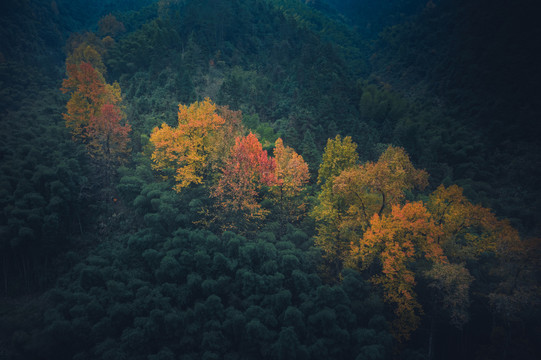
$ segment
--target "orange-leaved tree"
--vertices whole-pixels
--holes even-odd
[[[390,146],[382,153],[377,162],[368,162],[364,164],[346,169],[335,178],[333,184],[333,195],[343,209],[340,226],[341,233],[347,234],[350,240],[359,238],[367,228],[370,220],[375,213],[381,216],[390,211],[392,205],[399,204],[404,200],[406,191],[410,191],[416,188],[421,190],[428,184],[428,174],[423,170],[415,169],[404,149],[399,147]]]
[[[166,171],[173,171],[176,183],[174,188],[178,193],[191,184],[198,184],[202,183],[209,164],[209,155],[216,151],[217,144],[213,135],[225,122],[223,118],[216,113],[216,105],[207,97],[204,101],[194,103],[188,106],[179,104],[178,119],[178,127],[171,127],[165,123],[160,127],[155,127],[151,134],[150,141],[154,148],[151,158],[153,162],[152,166],[155,170]]]
[[[309,180],[310,176],[307,164],[301,155],[297,154],[294,149],[288,146],[284,146],[282,139],[278,138],[275,143],[274,154],[276,165],[275,169],[276,185],[272,187],[272,192],[280,210],[280,220],[282,224],[287,220],[294,220],[301,214],[305,212],[305,205],[299,197],[302,190]]]
[[[490,274],[491,278],[498,278],[499,284],[489,296],[493,307],[505,317],[511,318],[522,310],[532,299],[536,298],[539,291],[537,285],[532,285],[532,273],[531,260],[536,257],[529,258],[529,252],[528,243],[522,240],[517,230],[512,227],[507,219],[499,220],[489,209],[482,206],[473,204],[464,196],[462,188],[455,185],[447,187],[441,185],[429,196],[427,207],[432,214],[436,223],[440,225],[442,231],[440,236],[437,240],[450,260],[461,265],[478,261],[482,254],[492,254],[495,260]],[[457,317],[456,311],[450,313],[452,323],[459,327],[468,320],[466,309],[461,311],[461,317]],[[442,283],[442,277],[449,277],[446,273],[429,272],[428,276],[431,281],[432,287]],[[443,302],[448,297],[452,297],[457,294],[448,293],[439,295]]]
[[[416,299],[414,287],[418,277],[423,277],[431,290],[431,320],[430,343],[432,343],[435,319],[445,313],[450,323],[459,328],[468,321],[469,287],[474,279],[465,264],[479,261],[481,254],[493,254],[500,264],[505,264],[509,269],[509,264],[520,264],[523,245],[516,230],[506,221],[497,219],[489,209],[473,204],[464,196],[460,187],[453,185],[447,188],[441,185],[430,195],[426,204],[420,203],[392,204],[392,211],[385,210],[381,216],[376,212],[359,238],[351,243],[350,264],[365,269],[377,263],[370,271],[378,273],[373,278],[374,282],[382,286],[385,300],[393,306],[396,318],[393,324],[393,331],[398,340],[406,340],[418,325],[422,307]],[[513,289],[498,298],[512,299],[525,298],[524,293],[516,290],[519,286],[517,273],[512,276]],[[500,295],[494,291],[490,296],[493,300]],[[339,188],[341,179],[337,178],[334,186]],[[520,272],[526,268],[514,266]],[[504,276],[502,282],[511,280]],[[535,288],[530,286],[528,291]]]
[[[460,328],[468,321],[469,315],[468,311],[470,287],[475,275],[475,280],[485,284],[489,282],[489,293],[483,293],[481,301],[487,301],[493,311],[495,322],[498,314],[507,328],[519,313],[529,310],[538,300],[540,291],[535,278],[536,267],[526,242],[521,239],[517,230],[512,227],[507,219],[500,220],[489,209],[477,204],[472,204],[463,193],[463,189],[455,185],[447,187],[440,185],[429,197],[426,205],[433,217],[435,223],[440,226],[441,232],[437,240],[450,262],[448,265],[434,267],[425,273],[429,286],[432,290],[433,307],[432,322],[443,313],[455,327]],[[474,271],[468,271],[474,263]],[[430,339],[434,332],[432,328]]]
[[[271,186],[277,184],[275,173],[276,164],[274,159],[268,156],[267,151],[263,150],[261,144],[255,135],[251,132],[245,137],[238,137],[224,168],[220,180],[213,190],[212,196],[217,198],[217,205],[218,211],[222,217],[221,221],[224,228],[236,228],[241,231],[246,231],[251,223],[266,216],[268,210],[262,208],[258,200],[261,189],[265,186]]]
[[[66,70],[67,78],[63,80],[61,89],[62,93],[70,93],[70,98],[66,106],[67,112],[63,115],[66,125],[70,129],[73,139],[86,145],[87,150],[105,183],[107,189],[115,167],[125,160],[129,151],[128,144],[129,140],[128,135],[131,129],[125,120],[125,115],[120,106],[122,99],[119,83],[107,84],[103,75],[106,70],[101,57],[104,50],[99,39],[92,32],[71,36],[67,43],[68,55],[66,62]]]
[[[98,71],[90,64],[82,61],[80,64],[70,64],[68,63],[66,67],[68,78],[63,80],[61,91],[65,93],[70,93],[71,96],[67,104],[67,113],[63,114],[67,126],[70,130],[74,139],[85,142],[87,142],[88,128],[91,118],[96,117],[99,113],[103,105],[108,104],[117,105],[121,100],[120,87],[116,82],[112,85],[107,84],[102,74]]]
[[[208,155],[208,159],[209,167],[208,171],[209,175],[216,177],[224,167],[227,159],[229,157],[231,150],[235,144],[235,138],[245,135],[245,130],[242,121],[242,114],[240,110],[236,111],[230,110],[228,106],[217,106],[216,110],[218,115],[225,120],[224,121],[223,125],[209,134],[209,143],[212,144],[212,150]]]
[[[381,274],[372,277],[373,282],[382,286],[385,301],[392,305],[396,318],[393,323],[393,331],[396,338],[400,341],[408,338],[413,330],[417,328],[420,320],[421,306],[417,300],[414,288],[416,283],[415,274],[411,267],[414,262],[421,260],[433,263],[443,263],[447,262],[441,247],[437,244],[437,240],[441,235],[441,229],[433,220],[425,206],[420,202],[411,202],[404,205],[393,205],[391,211],[381,216],[376,212],[370,220],[370,225],[359,240],[351,244],[351,262],[360,263],[361,269],[368,269],[377,259],[381,267]]]

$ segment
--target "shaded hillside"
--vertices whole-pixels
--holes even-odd
[[[418,14],[427,3],[425,0],[390,0],[383,2],[376,0],[318,0],[314,1],[307,1],[308,4],[315,6],[319,3],[326,3],[339,12],[354,26],[356,30],[364,36],[371,39],[377,37],[377,35],[387,27],[401,23],[410,16]]]

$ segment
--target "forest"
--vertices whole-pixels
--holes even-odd
[[[532,1],[476,0],[3,0],[0,7],[0,359],[151,359],[277,359],[427,360],[438,359],[539,359],[541,355],[541,142],[539,97],[541,30]]]

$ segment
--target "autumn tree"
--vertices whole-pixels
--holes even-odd
[[[366,225],[359,225],[361,235],[351,243],[349,265],[374,272],[373,282],[381,286],[386,301],[393,306],[396,317],[392,327],[397,340],[406,340],[418,326],[423,309],[417,298],[415,290],[416,279],[422,277],[430,290],[430,300],[427,304],[431,321],[429,343],[429,356],[432,348],[436,318],[441,318],[444,313],[451,324],[460,329],[468,320],[469,289],[473,279],[467,265],[480,261],[480,254],[493,254],[502,268],[517,269],[513,264],[522,264],[523,245],[516,230],[511,227],[508,221],[498,220],[489,209],[471,203],[462,193],[462,189],[455,185],[446,188],[442,184],[429,197],[425,205],[419,202],[400,204],[405,196],[399,192],[421,183],[418,179],[425,179],[425,175],[410,167],[411,178],[395,175],[401,173],[400,168],[395,167],[391,175],[386,170],[374,171],[379,163],[384,164],[394,158],[383,154],[377,164],[365,164],[369,174],[383,174],[386,182],[374,181],[364,182],[362,172],[344,177],[348,171],[344,172],[334,180],[335,193],[354,200],[346,213],[354,216],[344,222],[346,228],[351,229],[359,218],[363,221],[367,207],[354,204],[368,204],[360,201],[362,194],[359,189],[370,192],[377,183],[376,194],[386,188],[390,196],[381,195],[370,211],[373,215]],[[524,299],[537,290],[530,284],[517,289],[527,281],[515,281],[529,271],[520,267],[512,276],[503,276],[498,288],[507,290],[491,293],[489,299]],[[380,211],[382,199],[392,199]],[[510,287],[505,285],[509,280],[514,284]]]
[[[437,239],[441,236],[441,229],[434,221],[425,206],[420,202],[414,202],[403,205],[393,205],[390,213],[381,216],[377,213],[371,218],[369,227],[358,241],[351,243],[351,257],[349,261],[367,270],[376,260],[381,268],[380,274],[373,276],[372,281],[382,287],[385,301],[393,307],[396,318],[393,322],[393,331],[396,338],[400,341],[408,339],[412,331],[418,327],[422,308],[418,301],[414,288],[416,283],[414,271],[411,266],[420,259],[433,263],[447,263],[446,259],[441,248],[437,243]]]
[[[429,196],[427,207],[436,221],[442,228],[442,234],[437,240],[449,257],[458,262],[474,259],[484,252],[492,252],[505,257],[517,252],[521,245],[519,233],[505,220],[499,220],[489,209],[479,205],[472,204],[463,194],[463,189],[454,184],[448,187],[441,185]]]
[[[209,167],[208,171],[209,175],[215,177],[223,169],[232,149],[236,142],[236,138],[245,135],[245,129],[242,122],[242,113],[240,110],[236,111],[231,110],[228,106],[217,106],[216,111],[219,116],[224,119],[223,125],[209,134],[210,138],[209,143],[213,145],[213,150],[208,155],[208,159]]]
[[[418,325],[422,309],[414,293],[415,279],[411,265],[418,261],[420,253],[432,262],[443,262],[445,258],[437,241],[442,234],[439,225],[435,224],[428,210],[420,203],[404,203],[407,192],[416,189],[422,189],[428,184],[428,173],[414,167],[404,149],[390,145],[377,161],[358,165],[350,157],[348,162],[340,158],[341,152],[337,142],[332,142],[329,153],[324,154],[325,164],[321,164],[319,181],[323,183],[322,190],[318,198],[319,202],[312,213],[317,221],[317,229],[316,244],[324,250],[327,258],[334,266],[331,273],[334,277],[338,276],[344,263],[366,269],[372,266],[382,266],[381,274],[372,279],[383,288],[385,300],[392,305],[397,316],[394,327],[396,337],[405,340]]]
[[[535,246],[536,242],[528,242],[521,239],[517,230],[513,228],[507,220],[499,220],[489,209],[479,205],[473,204],[464,196],[462,188],[455,185],[447,187],[441,185],[429,196],[427,207],[433,215],[435,221],[441,228],[441,235],[437,240],[451,261],[463,266],[467,263],[479,264],[483,254],[492,256],[493,260],[490,267],[490,273],[485,276],[490,276],[494,280],[492,292],[488,295],[491,306],[495,313],[501,316],[507,324],[538,298],[539,288],[535,280],[535,269],[539,262],[539,256],[532,255],[541,247]],[[441,278],[450,276],[441,272],[437,273],[431,272],[432,284],[441,282]],[[460,326],[461,318],[451,313],[451,322]],[[467,306],[465,306],[462,317],[467,320]],[[469,283],[464,289],[469,292]]]
[[[337,176],[344,170],[352,167],[358,162],[358,155],[356,151],[357,145],[352,141],[351,137],[347,136],[343,138],[338,134],[334,139],[328,139],[326,147],[325,147],[318,173],[318,184],[324,185],[328,183],[331,184],[333,178]]]
[[[173,170],[176,183],[174,188],[178,193],[191,184],[202,184],[209,162],[209,156],[217,151],[216,132],[225,122],[223,118],[216,113],[216,105],[207,98],[201,102],[196,102],[188,106],[179,104],[178,119],[178,127],[171,127],[165,123],[160,127],[155,127],[151,134],[150,141],[154,147],[151,158],[153,162],[152,167],[156,170],[162,171]]]
[[[255,135],[251,132],[245,137],[238,137],[224,168],[220,180],[213,190],[212,196],[217,198],[217,208],[225,228],[237,227],[239,231],[246,231],[250,224],[264,218],[269,211],[262,208],[258,200],[261,189],[265,186],[270,186],[278,184],[275,174],[276,161],[267,155],[267,151],[263,150],[261,144]]]
[[[120,108],[113,104],[104,104],[101,108],[99,113],[91,118],[88,128],[88,136],[89,140],[88,147],[90,155],[97,163],[102,172],[106,184],[109,184],[111,174],[120,164],[124,162],[129,151],[128,142],[129,144],[129,133],[131,130],[131,126],[124,122],[124,115]]]
[[[102,99],[105,93],[105,82],[102,75],[97,71],[88,63],[83,63],[79,65],[73,64],[68,64],[66,69],[68,78],[64,79],[61,90],[64,94],[70,92],[71,96],[67,104],[67,113],[63,114],[67,126],[70,130],[74,138],[82,140],[87,136],[86,131],[90,118],[98,112],[103,102]]]
[[[318,196],[316,204],[310,215],[316,220],[317,232],[315,243],[324,250],[326,258],[329,263],[329,274],[334,280],[338,276],[349,253],[349,244],[351,240],[341,230],[341,225],[347,209],[343,200],[339,197],[335,196],[333,185],[334,179],[344,171],[355,166],[358,159],[358,155],[356,151],[357,146],[348,136],[342,139],[339,134],[333,139],[328,139],[322,158],[318,174],[318,184],[321,184],[322,188]]]
[[[119,83],[107,84],[104,78],[105,67],[101,59],[101,54],[87,42],[95,39],[95,35],[87,34],[70,38],[71,40],[68,44],[71,50],[66,61],[66,70],[67,78],[63,80],[61,91],[71,95],[66,106],[67,111],[63,116],[74,140],[84,143],[98,170],[107,188],[113,169],[124,160],[129,152],[128,144],[131,127],[125,123],[125,115],[120,106],[122,99]]]
[[[63,80],[61,91],[65,93],[71,94],[67,104],[67,113],[63,114],[67,126],[75,139],[85,142],[88,135],[88,128],[91,118],[97,116],[102,106],[106,104],[110,104],[117,105],[121,100],[121,95],[120,86],[116,82],[111,85],[106,83],[103,75],[90,64],[85,62],[78,64],[67,64],[66,69],[68,77]]]
[[[304,186],[308,183],[310,176],[307,164],[301,155],[297,154],[294,149],[288,146],[284,146],[282,139],[280,138],[275,141],[274,158],[276,163],[275,170],[276,185],[272,189],[276,201],[280,210],[280,218],[282,226],[287,219],[294,219],[300,214],[305,212],[305,204],[298,198]]]
[[[344,170],[334,179],[333,192],[335,196],[341,199],[346,211],[342,226],[345,229],[361,234],[367,227],[370,219],[375,212],[380,216],[385,212],[390,211],[390,207],[403,201],[405,197],[405,193],[414,189],[424,189],[428,183],[428,176],[427,171],[416,169],[413,165],[404,149],[399,147],[389,146],[380,157],[377,162],[370,162]]]
[[[368,227],[371,219],[376,212],[380,216],[390,211],[392,205],[399,204],[404,200],[406,192],[416,188],[423,189],[428,183],[428,174],[423,170],[419,170],[414,167],[404,149],[399,147],[389,146],[376,162],[370,162],[360,165],[356,165],[356,154],[353,150],[352,143],[345,141],[341,144],[337,141],[329,141],[329,151],[325,151],[324,160],[320,168],[319,182],[323,182],[322,190],[318,198],[319,202],[314,209],[313,214],[318,222],[318,235],[315,242],[332,258],[340,264],[344,262],[348,256],[350,242],[359,238]]]

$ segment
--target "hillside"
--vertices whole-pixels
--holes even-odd
[[[540,330],[539,297],[539,143],[535,55],[541,33],[528,7],[497,2],[397,1],[198,0],[52,1],[3,1],[0,10],[1,221],[0,358],[19,359],[450,359],[535,359],[541,352],[536,340]]]

